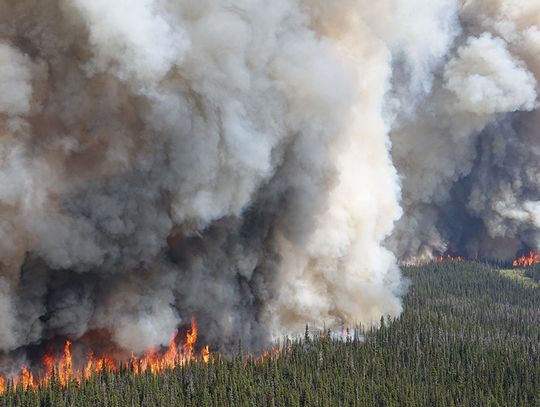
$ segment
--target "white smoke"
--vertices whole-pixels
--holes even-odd
[[[349,0],[203,0],[121,0],[24,0],[0,4],[0,125],[3,133],[0,142],[0,349],[7,352],[60,335],[77,339],[92,330],[106,330],[117,344],[135,352],[168,342],[176,326],[196,316],[205,339],[225,349],[241,337],[251,348],[308,324],[333,326],[376,323],[382,315],[399,315],[405,286],[397,261],[427,258],[449,249],[506,259],[524,246],[537,246],[540,233],[537,116],[538,77],[540,73],[538,9],[532,2],[432,0],[383,1]]]
[[[519,110],[531,110],[535,107],[536,95],[535,88],[536,82],[533,75],[528,71],[519,60],[515,60],[507,50],[504,41],[492,37],[488,33],[478,38],[469,38],[467,44],[459,49],[456,58],[449,61],[444,72],[446,88],[455,94],[456,100],[454,108],[459,111],[463,111],[478,115],[488,115]]]

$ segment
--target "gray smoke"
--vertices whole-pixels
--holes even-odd
[[[509,261],[522,248],[538,249],[540,245],[540,139],[537,131],[540,117],[538,109],[538,79],[540,75],[540,5],[530,1],[475,0],[456,3],[460,25],[445,56],[436,66],[426,82],[433,84],[428,91],[413,98],[414,111],[396,109],[391,133],[393,161],[402,177],[404,215],[398,223],[389,243],[400,259],[411,261],[423,261],[448,250],[468,256]],[[400,85],[393,96],[402,104],[411,102],[411,87]]]
[[[399,315],[405,286],[397,262],[427,259],[448,249],[506,259],[524,246],[537,247],[540,237],[540,196],[537,79],[540,74],[540,7],[526,1],[368,0],[200,0],[19,0],[0,3],[0,350],[7,352],[63,335],[76,340],[90,331],[106,331],[119,346],[136,352],[168,342],[174,329],[195,315],[205,340],[226,350],[240,338],[252,349],[286,333],[301,331],[303,324],[332,326],[376,323],[382,315]]]

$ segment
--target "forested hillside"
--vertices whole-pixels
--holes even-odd
[[[63,389],[57,381],[36,389],[8,388],[0,399],[0,404],[7,406],[212,406],[450,406],[540,406],[540,290],[536,284],[528,285],[508,277],[488,266],[476,263],[442,262],[403,270],[412,283],[405,301],[405,311],[399,319],[382,321],[382,328],[377,330],[358,330],[345,341],[337,340],[327,333],[316,335],[310,330],[300,340],[282,342],[279,352],[263,358],[253,358],[241,353],[228,358],[215,356],[213,361],[189,363],[158,375],[146,374],[134,375],[129,368],[116,374],[105,370],[80,384],[74,381]]]

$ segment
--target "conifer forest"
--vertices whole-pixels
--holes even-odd
[[[540,287],[537,283],[539,272],[537,266],[526,269],[500,270],[491,265],[472,262],[444,261],[403,269],[410,284],[402,315],[396,319],[381,319],[379,328],[358,328],[339,334],[307,327],[306,331],[296,339],[286,338],[272,350],[262,355],[252,355],[243,351],[240,339],[236,353],[227,356],[213,355],[207,361],[197,360],[181,363],[157,373],[137,374],[129,365],[119,371],[109,371],[106,365],[86,379],[63,382],[54,377],[45,384],[33,387],[8,381],[0,402],[1,406],[198,406],[536,406],[540,404]]]

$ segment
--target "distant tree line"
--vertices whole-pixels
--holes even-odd
[[[540,282],[540,264],[537,264],[533,266],[526,269],[525,270],[525,276],[531,278],[537,282]]]

